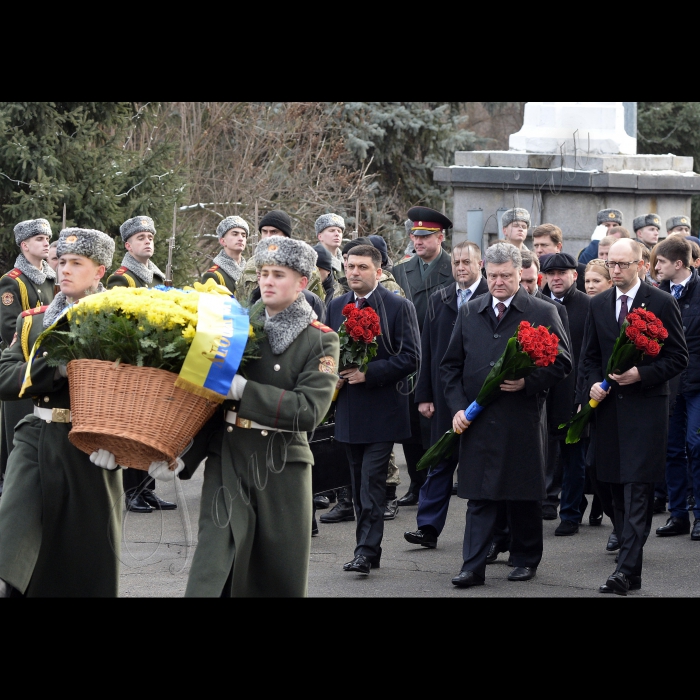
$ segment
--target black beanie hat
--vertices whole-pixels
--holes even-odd
[[[368,238],[373,246],[379,250],[382,256],[382,267],[386,266],[388,262],[388,255],[387,246],[386,242],[382,236],[376,235],[370,235]]]
[[[349,250],[356,246],[361,245],[368,245],[372,246],[372,242],[366,237],[357,237],[359,238],[350,241],[344,245],[341,251],[343,255],[347,254]]]
[[[284,235],[291,238],[292,224],[290,217],[284,211],[278,210],[274,210],[269,212],[260,220],[258,228],[259,232],[261,232],[263,226],[271,226],[276,228],[283,232]]]
[[[332,271],[332,258],[330,253],[323,245],[319,244],[313,247],[318,256],[316,263],[317,267],[328,271]]]

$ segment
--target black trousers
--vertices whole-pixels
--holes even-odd
[[[607,487],[612,500],[615,514],[614,523],[615,531],[620,543],[620,547],[616,571],[628,576],[633,575],[641,576],[642,569],[643,547],[650,532],[653,512],[654,483],[628,483],[622,484],[598,482],[600,486]]]
[[[546,497],[542,502],[543,505],[550,505],[556,508],[560,505],[560,495],[562,487],[563,475],[561,452],[561,439],[550,434],[548,437],[545,481]]]
[[[394,442],[382,442],[365,444],[345,444],[351,472],[351,480],[356,520],[356,541],[355,556],[363,555],[371,559],[381,554],[381,542],[383,537],[384,523],[383,517],[386,499],[386,481],[388,464]]]
[[[499,501],[470,499],[468,503],[463,548],[463,562],[462,571],[472,570],[478,577],[484,579],[486,570],[486,557],[493,538],[500,513],[502,517],[504,504],[506,509],[510,536],[510,549],[512,562],[515,567],[524,567],[537,568],[541,560],[543,547],[542,505],[540,501]]]
[[[409,407],[411,426],[411,437],[402,443],[407,469],[411,482],[409,490],[417,493],[425,482],[427,475],[427,470],[416,471],[416,466],[427,450],[427,448],[430,444],[430,426],[428,420],[419,413],[417,404],[412,401],[413,395],[411,393],[411,401]]]
[[[130,497],[144,489],[155,490],[155,480],[149,475],[147,471],[131,468],[122,471],[123,482],[123,486],[125,494]]]

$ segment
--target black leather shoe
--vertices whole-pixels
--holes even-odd
[[[383,516],[383,520],[394,520],[399,510],[398,506],[398,502],[396,498],[385,501],[385,508]]]
[[[641,589],[641,575],[631,575],[627,577],[629,582],[629,591]]]
[[[599,526],[602,524],[603,514],[598,515],[600,516],[589,516],[589,525],[592,526]]]
[[[542,508],[542,520],[553,520],[557,519],[558,515],[557,514],[557,510],[556,506],[548,505],[544,505]]]
[[[413,491],[411,487],[409,490],[402,498],[398,499],[398,503],[399,507],[409,506],[413,506],[418,505],[419,501],[418,495],[418,491]]]
[[[496,562],[498,557],[499,553],[507,551],[501,548],[496,542],[492,542],[488,551],[486,559],[486,564],[491,564]]]
[[[149,489],[143,489],[142,494],[143,500],[154,509],[167,510],[173,510],[177,508],[176,504],[159,498],[154,492]]]
[[[578,533],[579,529],[578,523],[571,521],[566,520],[562,520],[558,527],[555,530],[554,534],[557,536],[567,536],[572,535]]]
[[[606,551],[611,552],[616,551],[620,548],[620,544],[617,537],[616,533],[613,531],[609,537],[606,546]]]
[[[630,586],[630,582],[626,576],[622,573],[616,572],[607,579],[606,583],[599,588],[599,592],[604,593],[614,593],[614,594],[626,596]],[[641,576],[638,584],[641,586]]]
[[[452,584],[458,587],[469,587],[481,585],[484,585],[484,580],[478,578],[472,571],[466,570],[468,571],[461,571],[458,575],[451,579]]]
[[[323,523],[334,523],[346,521],[355,521],[355,512],[352,502],[344,501],[340,500],[329,512],[320,515],[319,520]]]
[[[313,501],[315,506],[317,510],[321,510],[329,508],[330,504],[330,500],[327,496],[319,494],[314,496]]]
[[[125,501],[126,510],[137,513],[152,513],[153,509],[145,500],[142,493],[134,496],[126,496]]]
[[[531,579],[535,577],[536,573],[536,568],[526,567],[516,567],[510,573],[507,578],[511,581],[526,581]]]
[[[662,498],[656,497],[653,503],[653,514],[658,514],[666,512],[666,500]]]
[[[690,524],[689,519],[682,519],[680,518],[672,517],[667,520],[667,524],[656,529],[656,535],[662,537],[667,536],[684,535],[690,533]]]
[[[692,530],[691,535],[691,540],[696,541],[700,541],[700,519],[695,519]]]
[[[360,573],[365,575],[369,574],[371,567],[370,561],[364,555],[357,555],[354,559],[343,566],[343,571],[355,572]]]
[[[435,535],[424,531],[420,529],[412,532],[408,531],[403,534],[406,541],[426,547],[431,548],[436,548],[438,539]]]

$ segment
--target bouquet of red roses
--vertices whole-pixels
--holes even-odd
[[[369,306],[359,309],[353,304],[348,304],[343,308],[342,313],[346,318],[338,332],[340,348],[339,364],[341,369],[352,366],[356,366],[363,373],[367,371],[368,362],[376,355],[378,347],[376,337],[381,334],[379,315]]]
[[[503,353],[488,374],[477,397],[465,411],[466,419],[471,422],[481,413],[486,406],[503,394],[500,387],[504,380],[517,380],[525,377],[540,367],[546,367],[554,363],[559,352],[559,337],[543,326],[532,326],[528,321],[522,321],[514,334],[509,340]],[[450,457],[457,443],[458,434],[452,429],[444,434],[424,455],[416,466],[417,470],[436,467],[443,459]]]
[[[606,377],[601,384],[601,389],[606,392],[611,385],[606,378],[611,374],[622,374],[641,362],[644,356],[657,357],[663,345],[660,341],[668,338],[668,332],[655,314],[640,307],[635,309],[627,315],[613,349],[606,370]],[[566,444],[572,444],[579,441],[585,427],[590,420],[593,409],[599,405],[598,401],[590,399],[588,403],[566,423],[559,425],[560,430],[568,426]]]

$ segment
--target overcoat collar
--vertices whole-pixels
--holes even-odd
[[[441,277],[452,277],[451,262],[449,254],[442,249],[439,258],[435,266],[426,279],[427,280],[435,279]],[[414,255],[408,262],[404,263],[406,275],[413,279],[424,281],[421,277],[421,273],[419,267],[422,263],[421,259],[418,255]]]
[[[525,311],[529,303],[529,294],[521,285],[511,301],[511,306],[515,306],[518,311],[523,312]],[[472,302],[476,308],[477,313],[482,313],[486,310],[491,308],[493,300],[493,296],[488,292],[477,298],[479,300]]]

